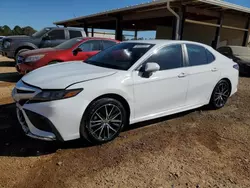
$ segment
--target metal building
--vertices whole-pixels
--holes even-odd
[[[115,38],[122,41],[122,36],[123,30],[135,32],[135,38],[137,38],[137,32],[139,31],[156,30],[156,39],[179,39],[196,41],[211,45],[215,48],[222,45],[239,45],[245,46],[248,44],[250,17],[250,9],[230,3],[218,0],[158,0],[150,2],[123,8],[108,11],[86,16],[66,20],[53,23],[57,25],[62,25],[66,27],[84,27],[86,32],[89,36],[93,36],[95,27],[97,29],[111,29],[115,30]],[[88,33],[88,28],[92,28],[92,32]]]

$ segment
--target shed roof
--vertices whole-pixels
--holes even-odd
[[[250,8],[245,7],[231,3],[219,0],[155,0],[149,2],[135,5],[129,6],[122,8],[115,9],[102,12],[85,16],[64,20],[62,21],[54,22],[54,24],[59,25],[71,25],[71,23],[86,21],[95,19],[98,19],[102,17],[106,17],[112,15],[121,14],[132,11],[145,9],[157,7],[158,8],[162,6],[162,8],[165,6],[168,1],[175,3],[178,3],[184,5],[197,7],[206,9],[211,10],[218,11],[222,10],[238,12],[248,14],[250,14]]]

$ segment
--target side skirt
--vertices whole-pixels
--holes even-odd
[[[153,114],[149,114],[149,115],[133,119],[130,120],[130,124],[132,124],[140,122],[154,119],[166,116],[171,115],[178,113],[183,112],[194,109],[201,107],[205,105],[207,105],[207,103],[203,103],[194,105],[189,106],[185,106],[180,108],[172,109],[174,110],[169,110]]]

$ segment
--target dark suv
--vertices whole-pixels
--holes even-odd
[[[69,28],[49,27],[47,27],[37,32],[31,36],[27,36],[23,35],[19,36],[10,36],[3,38],[0,48],[1,50],[0,54],[9,58],[12,58],[16,60],[16,59],[21,52],[34,49],[52,47],[56,46],[69,39],[79,37],[85,37],[86,35],[83,29]]]

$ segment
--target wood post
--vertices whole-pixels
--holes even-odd
[[[217,49],[218,45],[220,41],[221,30],[223,25],[223,21],[224,13],[222,12],[221,11],[220,16],[217,21],[217,24],[220,26],[216,28],[215,37],[214,41],[212,43],[212,47],[215,49]]]
[[[123,37],[122,36],[123,31],[122,33],[122,25],[121,20],[122,22],[122,17],[121,16],[117,16],[116,19],[116,26],[115,39],[118,40],[122,41]]]
[[[244,34],[242,46],[247,46],[248,45],[249,35],[249,29],[250,21],[250,17],[248,17],[246,24],[245,30],[246,29],[248,30],[244,32]]]

